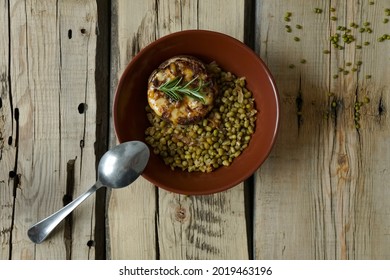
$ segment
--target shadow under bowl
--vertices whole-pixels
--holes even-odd
[[[182,171],[178,169],[172,170],[169,166],[165,165],[162,159],[151,151],[151,156],[142,176],[155,185],[170,192],[189,195],[197,195],[217,193],[228,189],[242,182],[251,176],[267,158],[274,144],[277,133],[279,120],[279,102],[277,88],[270,72],[262,60],[251,49],[241,42],[227,35],[217,32],[202,30],[188,30],[170,34],[155,41],[144,48],[131,60],[120,78],[114,99],[113,110],[114,125],[117,138],[120,143],[133,140],[145,141],[145,130],[150,125],[147,119],[145,108],[147,104],[147,84],[149,76],[162,62],[176,55],[192,55],[208,63],[214,61],[225,71],[231,72],[238,77],[246,77],[247,87],[252,93],[255,100],[255,105],[258,112],[255,127],[255,131],[247,148],[227,167],[221,167],[214,171],[207,173]]]

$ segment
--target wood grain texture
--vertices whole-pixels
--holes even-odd
[[[9,145],[8,138],[14,133],[13,128],[13,113],[10,99],[9,90],[9,27],[8,14],[9,10],[8,1],[4,0],[0,3],[1,7],[0,12],[0,24],[3,28],[0,28],[0,81],[1,85],[0,98],[0,166],[0,225],[0,259],[9,259],[11,254],[10,241],[12,225],[13,201],[13,185],[9,177],[9,171],[14,170],[15,149],[13,145]]]
[[[8,257],[2,254],[2,258],[19,259],[83,259],[94,258],[94,248],[86,244],[93,238],[94,218],[93,200],[89,200],[74,212],[71,219],[60,226],[47,241],[39,245],[35,245],[27,238],[27,230],[29,226],[62,207],[63,203],[84,192],[96,180],[94,147],[95,137],[95,120],[94,71],[96,35],[96,3],[92,1],[81,2],[77,1],[9,1],[11,7],[2,2],[2,20],[5,24],[3,40],[10,40],[5,45],[8,54],[2,56],[1,64],[8,81],[3,88],[2,101],[4,105],[1,109],[4,116],[5,126],[1,127],[3,135],[10,140],[1,147],[2,154],[0,180],[2,182],[1,215],[5,217],[0,222],[5,234],[1,233],[3,252],[8,252]],[[81,102],[87,110],[79,114],[78,108]]]
[[[111,199],[109,203],[108,216],[110,252],[109,258],[115,259],[248,259],[247,239],[245,217],[243,186],[238,186],[226,192],[214,195],[190,197],[169,193],[163,190],[155,191],[154,187],[141,178],[123,193],[111,192]],[[244,2],[235,0],[223,1],[166,1],[132,1],[131,5],[126,1],[116,1],[114,6],[117,14],[118,30],[112,33],[116,35],[117,47],[113,53],[117,52],[113,59],[114,71],[113,76],[117,79],[124,68],[131,59],[142,47],[160,37],[176,31],[188,29],[207,29],[223,32],[242,40],[244,29],[242,24],[244,13]],[[118,240],[119,227],[128,227],[134,230],[128,233],[131,237]],[[127,17],[128,11],[135,10],[139,12],[133,17]],[[138,226],[141,219],[144,226]],[[114,80],[112,87],[117,86]],[[145,244],[140,245],[140,240]]]
[[[306,1],[299,4],[295,1],[259,1],[257,9],[257,50],[274,74],[281,96],[281,119],[280,132],[272,154],[255,176],[256,191],[255,208],[255,258],[262,259],[390,259],[390,209],[388,179],[389,138],[390,134],[386,111],[390,87],[389,74],[389,62],[390,44],[377,42],[377,38],[388,31],[388,26],[382,22],[389,1],[377,1],[372,5],[365,1]],[[350,44],[339,43],[346,48],[338,51],[330,43],[330,35],[345,33],[336,29],[339,25],[348,27],[356,40]],[[373,32],[361,32],[348,26],[353,22],[361,25],[368,21]],[[285,12],[291,12],[290,22],[285,21]],[[290,25],[293,32],[287,33],[285,25]],[[323,13],[315,13],[314,8],[321,8]],[[323,50],[329,50],[331,54],[324,54]],[[298,23],[303,29],[296,29]],[[306,63],[302,64],[300,59],[305,59]],[[361,68],[356,66],[362,60]],[[335,7],[335,12],[330,11],[331,7]],[[362,45],[361,50],[355,45]],[[353,72],[354,66],[359,71]],[[371,43],[365,47],[364,42]],[[294,37],[301,39],[295,42]]]
[[[96,115],[103,110],[109,110],[119,77],[129,61],[145,46],[164,35],[184,29],[205,29],[219,31],[250,43],[270,68],[279,89],[281,105],[280,129],[276,144],[269,158],[254,176],[254,199],[241,185],[219,194],[203,196],[188,196],[173,194],[157,188],[141,177],[129,188],[110,192],[107,201],[107,259],[306,259],[390,259],[390,175],[389,160],[390,156],[388,108],[390,92],[390,41],[378,42],[378,37],[389,33],[390,23],[383,23],[386,8],[390,7],[389,0],[362,1],[358,0],[305,1],[193,0],[112,0],[111,26],[105,26],[107,34],[111,27],[111,66],[107,65],[109,41],[103,48],[96,43],[103,25],[97,26],[98,8],[107,9],[110,4],[89,0],[0,0],[0,259],[93,259],[104,240],[95,241],[95,199],[91,197],[60,225],[46,242],[35,246],[26,235],[29,226],[55,211],[90,187],[96,180],[96,164],[109,138],[109,147],[117,144],[113,127],[107,128],[107,115]],[[343,50],[336,50],[329,41],[331,35],[346,33],[337,29],[339,25],[350,28],[354,41],[345,45],[340,37]],[[110,104],[103,104],[108,97],[99,95],[110,87]],[[358,32],[361,27],[370,28],[372,32]],[[110,85],[106,84],[109,70],[111,70]],[[284,20],[287,12],[292,12],[289,21]],[[359,28],[349,27],[352,22],[359,24]],[[104,250],[100,249],[99,258],[104,256]],[[253,232],[250,217],[254,215]],[[314,8],[320,8],[323,12],[315,13]],[[287,32],[286,25],[291,26],[291,32]]]
[[[157,259],[156,238],[156,192],[155,187],[143,178],[139,177],[129,188],[108,192],[107,205],[107,259]],[[156,16],[155,1],[112,1],[112,19],[113,27],[111,40],[112,44],[111,74],[112,98],[115,91],[118,79],[128,63],[138,52],[142,48],[156,39],[155,22]],[[118,144],[112,127],[110,146]],[[131,18],[127,14],[133,11]]]
[[[110,116],[110,65],[111,33],[111,1],[96,1],[97,17],[95,65],[96,110],[96,139],[98,139],[95,143],[95,156],[96,154],[95,166],[97,167],[101,158],[108,149],[110,133],[109,134]],[[95,216],[96,216],[94,244],[95,250],[95,259],[101,260],[106,258],[106,213],[107,189],[103,188],[96,191],[95,210]]]

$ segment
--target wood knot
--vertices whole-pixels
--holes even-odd
[[[188,210],[182,207],[183,206],[178,206],[175,210],[175,220],[179,221],[177,222],[184,223],[188,218],[187,211]]]
[[[349,170],[349,165],[348,156],[345,154],[340,154],[337,159],[338,168],[337,169],[337,174],[340,179],[348,180],[350,179]]]
[[[338,157],[338,165],[342,166],[347,165],[348,158],[346,154],[340,154]]]

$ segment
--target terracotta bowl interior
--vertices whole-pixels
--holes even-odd
[[[172,192],[191,195],[216,193],[235,186],[252,175],[266,159],[273,145],[277,131],[279,116],[278,94],[270,72],[260,58],[250,49],[238,40],[223,34],[209,31],[197,30],[190,30],[170,34],[152,43],[140,51],[131,61],[120,78],[114,100],[113,112],[115,131],[120,143],[133,140],[145,141],[144,133],[148,123],[144,109],[147,104],[146,91],[148,78],[151,72],[165,60],[173,56],[186,54],[195,56],[207,63],[214,61],[223,69],[239,76],[245,76],[247,81],[247,87],[253,92],[258,112],[255,131],[248,147],[229,167],[222,167],[210,173],[174,171],[164,164],[162,160],[151,152],[151,156],[147,166],[142,176],[157,186]]]

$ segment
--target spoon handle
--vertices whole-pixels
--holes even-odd
[[[47,237],[58,224],[79,205],[87,198],[103,185],[97,183],[91,187],[91,188],[74,200],[56,212],[44,219],[30,227],[27,233],[31,241],[38,244],[44,241]]]

